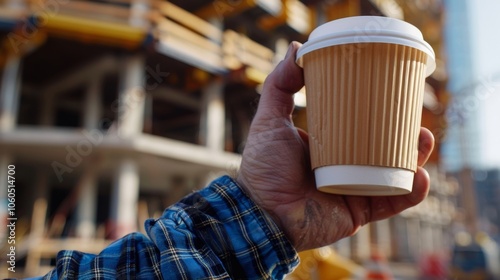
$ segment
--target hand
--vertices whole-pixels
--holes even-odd
[[[353,235],[363,225],[373,221],[387,218],[421,202],[427,195],[430,183],[428,174],[421,166],[425,164],[434,146],[434,138],[429,130],[421,128],[419,143],[418,169],[415,175],[412,193],[403,196],[372,197],[337,195],[320,192],[315,187],[314,175],[310,167],[308,137],[306,132],[293,126],[291,115],[294,107],[293,96],[304,84],[302,69],[295,64],[295,56],[300,44],[294,41],[290,46],[286,57],[266,79],[257,112],[251,126],[241,165],[236,181],[247,192],[254,202],[266,211],[283,231],[298,251],[319,247],[333,243],[342,238]]]

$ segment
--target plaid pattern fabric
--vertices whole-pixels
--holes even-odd
[[[176,204],[166,209],[161,218],[146,220],[145,225],[149,238],[139,233],[130,234],[108,246],[98,255],[87,254],[75,251],[61,251],[57,257],[56,268],[44,277],[44,279],[281,279],[298,265],[298,255],[284,235],[259,207],[254,204],[229,176],[222,176],[205,188],[189,195]]]

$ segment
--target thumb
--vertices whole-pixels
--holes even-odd
[[[262,114],[267,118],[272,117],[288,117],[292,112],[294,107],[293,94],[300,90],[304,86],[303,70],[295,63],[296,57],[296,53],[301,44],[297,42],[292,42],[289,46],[287,53],[285,57],[268,76],[264,82],[262,94],[259,103],[259,108],[256,117]]]

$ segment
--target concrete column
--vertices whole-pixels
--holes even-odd
[[[289,42],[286,38],[280,37],[275,40],[275,51],[274,64],[277,65],[280,61],[284,59],[285,56],[289,46]]]
[[[119,97],[113,108],[117,111],[118,127],[118,135],[124,137],[132,137],[141,134],[143,129],[145,102],[145,90],[144,86],[145,76],[145,58],[141,55],[127,57],[120,81],[120,88]]]
[[[223,151],[225,147],[225,129],[226,125],[225,118],[224,89],[224,83],[222,79],[218,78],[210,82],[203,91],[202,96],[201,116],[200,125],[200,144],[203,145],[212,150],[219,151]],[[220,30],[224,30],[224,25],[222,20],[217,17],[213,17],[208,20],[212,25]],[[221,44],[223,39],[221,31],[221,36],[211,38],[212,41],[217,44]]]
[[[359,231],[351,238],[352,256],[354,259],[362,261],[368,259],[370,256],[371,249],[370,236],[370,228],[368,225],[364,225],[366,226],[361,227]]]
[[[91,238],[95,237],[96,227],[97,198],[97,182],[94,171],[89,174],[85,174],[85,176],[89,176],[89,178],[82,180],[85,182],[82,188],[79,199],[78,204],[76,211],[76,233],[77,237],[84,238]]]
[[[102,109],[101,98],[101,78],[97,78],[90,81],[87,90],[85,98],[84,105],[83,127],[88,130],[99,128],[98,127],[101,116]]]
[[[376,239],[372,241],[377,247],[380,251],[384,252],[387,258],[391,257],[392,250],[391,249],[391,232],[389,220],[381,220],[371,224],[374,232],[376,233],[371,236],[375,236]]]
[[[21,72],[21,60],[20,56],[10,55],[7,58],[6,64],[4,68],[0,89],[0,133],[14,129],[16,124],[19,107],[20,92]]]
[[[421,246],[420,250],[418,254],[424,253],[428,253],[434,251],[433,240],[433,231],[431,223],[427,221],[420,221],[420,229],[421,235],[420,233]]]
[[[347,258],[351,258],[351,253],[350,238],[343,238],[335,243],[335,246],[338,253],[342,256]]]
[[[398,215],[389,219],[389,222],[393,238],[391,240],[391,249],[390,254],[395,260],[399,261],[408,259],[409,252],[408,251],[408,236],[407,231],[406,218],[400,215]]]
[[[119,238],[129,233],[137,230],[137,207],[139,192],[139,172],[137,164],[133,159],[125,159],[120,163],[116,172],[114,185],[112,191],[111,206],[110,215],[111,213],[112,236],[114,238]]]
[[[120,89],[118,101],[114,107],[117,111],[118,125],[118,136],[125,138],[129,138],[140,135],[143,129],[145,102],[145,91],[144,87],[145,75],[145,58],[141,55],[134,55],[128,57],[125,62],[120,80]],[[133,159],[125,158],[119,164],[115,176],[112,193],[110,214],[111,216],[112,237],[117,238],[137,230],[137,207],[139,192],[139,170],[137,164]]]
[[[96,172],[93,167],[85,167],[89,169],[82,175],[87,177],[82,179],[83,184],[76,211],[76,236],[82,238],[91,238],[95,237],[96,227],[97,195],[97,181]],[[100,119],[102,107],[100,99],[101,90],[101,80],[97,78],[90,81],[87,90],[84,103],[83,122],[84,129],[91,131],[90,130],[98,129],[99,119]]]
[[[33,186],[34,192],[34,201],[32,211],[31,220],[30,237],[35,238],[35,242],[41,242],[45,232],[46,219],[49,193],[49,171],[44,167],[40,167],[37,171],[35,182]],[[25,271],[34,272],[38,271],[40,264],[41,252],[37,250],[30,250],[27,255],[25,267]]]
[[[1,79],[0,92],[0,134],[7,133],[15,128],[17,122],[17,118],[19,107],[21,72],[21,57],[14,55],[8,55]],[[0,154],[0,216],[5,222],[7,220],[2,218],[5,217],[7,209],[7,171],[8,165],[13,164],[13,158],[7,151],[3,151]],[[0,237],[3,238],[6,233],[6,227],[0,227]]]
[[[31,229],[32,233],[36,236],[42,237],[45,230],[46,217],[49,194],[49,177],[50,171],[45,167],[40,167],[37,171],[35,187],[33,211]]]
[[[143,0],[133,0],[131,3],[129,22],[129,24],[135,27],[141,27],[146,29],[149,25],[147,18],[147,14],[149,9],[150,9],[149,5],[149,1]]]
[[[440,252],[446,250],[447,248],[446,240],[443,238],[442,231],[442,224],[440,223],[433,223],[432,225],[431,223],[432,229],[433,251],[436,252]]]
[[[223,151],[225,144],[225,109],[223,91],[224,91],[223,82],[220,80],[214,80],[203,90],[202,104],[201,123],[200,144],[203,145],[212,150],[219,151]]]
[[[415,258],[420,254],[422,246],[421,242],[422,242],[421,230],[420,221],[418,218],[408,218],[406,221],[407,225],[408,241],[409,253],[410,257]]]
[[[316,21],[314,25],[317,26],[318,26],[326,22],[327,22],[328,18],[327,17],[326,12],[328,8],[328,5],[332,5],[328,2],[330,1],[322,1],[317,4],[314,10],[315,12],[315,17]]]

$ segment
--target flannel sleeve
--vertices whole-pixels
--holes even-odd
[[[161,218],[146,220],[145,225],[149,238],[137,233],[131,234],[115,242],[106,248],[98,255],[87,254],[74,251],[61,251],[57,257],[56,268],[44,277],[48,279],[261,279],[281,279],[298,265],[298,255],[283,233],[269,217],[256,205],[248,197],[230,177],[222,176],[203,189],[187,196],[174,205],[166,209]]]

